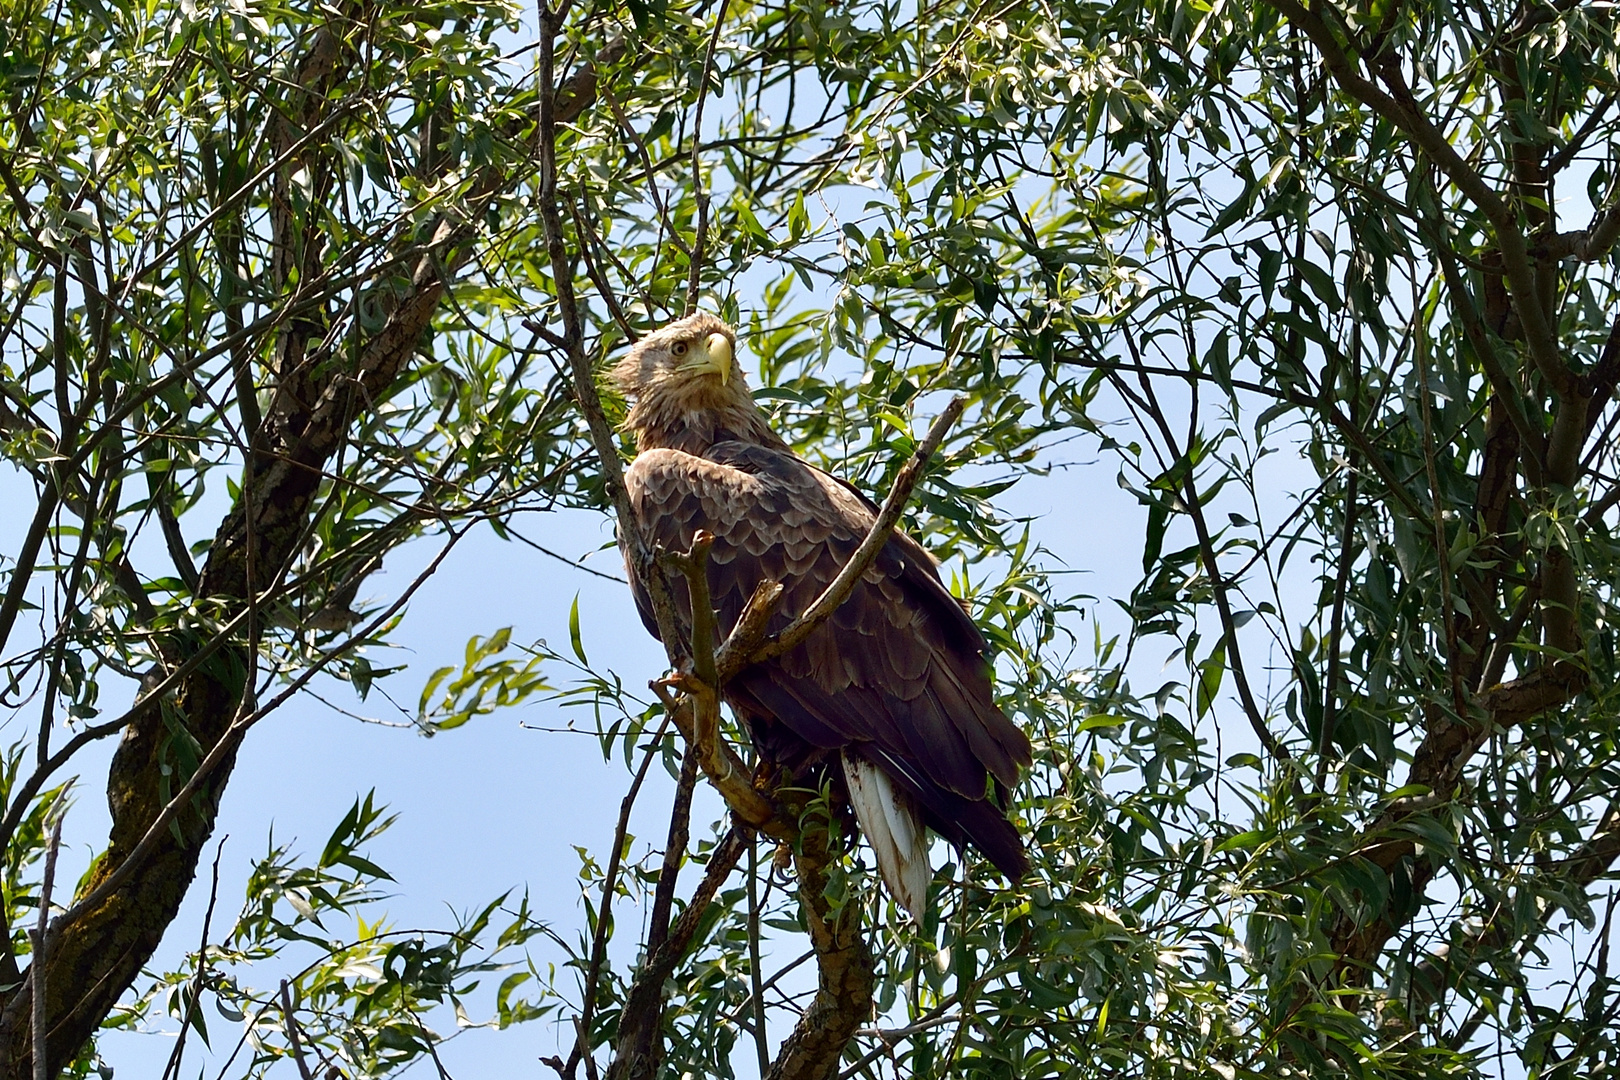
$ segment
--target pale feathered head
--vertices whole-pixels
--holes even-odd
[[[735,331],[712,314],[700,312],[681,319],[643,337],[611,371],[612,381],[623,394],[640,401],[652,396],[674,395],[715,399],[713,404],[750,398],[735,353]]]
[[[742,437],[777,443],[775,436],[763,434],[764,418],[754,403],[736,355],[736,331],[715,316],[700,311],[644,336],[609,373],[614,386],[635,403],[623,426],[636,433],[641,447],[674,445],[689,434],[702,439],[710,431],[716,437],[727,431]]]

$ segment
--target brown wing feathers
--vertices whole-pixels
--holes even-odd
[[[729,688],[728,701],[751,722],[761,750],[793,768],[847,747],[880,767],[923,807],[930,826],[956,844],[973,843],[1009,876],[1019,877],[1028,867],[1016,831],[986,796],[987,788],[1009,789],[1030,760],[1028,741],[992,701],[983,639],[965,613],[942,585],[928,557],[909,537],[895,536],[848,599],[798,650],[742,673]],[[857,546],[875,516],[868,502],[783,449],[732,441],[712,446],[703,458],[671,449],[644,449],[625,477],[638,518],[657,543],[684,551],[700,528],[716,536],[710,555],[710,584],[720,634],[732,627],[757,583],[770,578],[786,586],[772,631],[783,627],[819,596]],[[636,601],[651,629],[645,595],[636,583]],[[683,583],[676,581],[678,605],[687,606]]]

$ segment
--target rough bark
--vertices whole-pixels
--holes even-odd
[[[647,1080],[658,1075],[664,1054],[662,1031],[664,984],[690,947],[709,903],[753,840],[748,831],[734,826],[711,854],[703,880],[679,918],[658,945],[652,949],[634,978],[623,1008],[607,1080]]]
[[[824,829],[808,829],[795,860],[799,886],[798,893],[818,963],[818,989],[813,1001],[781,1048],[765,1080],[829,1080],[837,1075],[841,1056],[859,1024],[870,1016],[874,983],[874,963],[860,930],[860,904],[852,896],[836,909],[825,896],[829,867],[838,854],[829,848],[829,835]]]
[[[354,429],[405,369],[444,297],[447,283],[471,255],[469,241],[486,205],[517,178],[492,166],[481,173],[467,199],[474,211],[401,241],[415,272],[387,303],[388,321],[339,365],[331,355],[304,355],[314,329],[293,318],[276,345],[274,399],[252,441],[241,500],[220,524],[196,589],[197,604],[221,625],[242,614],[282,580],[305,540],[323,476]],[[69,923],[53,925],[44,982],[49,1076],[73,1060],[149,960],[189,889],[235,760],[231,747],[188,807],[184,807],[119,888]],[[247,630],[221,646],[165,700],[152,702],[134,712],[109,770],[108,799],[113,821],[107,850],[79,894],[86,897],[121,868],[166,808],[165,790],[182,786],[174,739],[194,739],[200,760],[254,704],[246,699],[254,635],[251,618]],[[361,56],[350,37],[363,30],[366,5],[352,3],[312,33],[276,123],[277,150],[286,151],[334,104],[332,96]],[[31,995],[26,984],[0,997],[0,1080],[34,1077],[30,1025]],[[623,40],[613,40],[560,86],[554,110],[559,120],[573,120],[595,101],[600,72],[625,55]],[[295,253],[286,203],[278,198],[272,216],[276,225],[278,271],[301,265],[304,280],[319,277],[321,238],[307,238]],[[202,634],[172,642],[170,663],[182,663],[206,645]]]
[[[1464,158],[1405,82],[1403,58],[1382,46],[1372,54],[1326,8],[1285,0],[1270,0],[1271,6],[1311,43],[1340,89],[1405,139],[1419,168],[1434,167],[1488,223],[1489,246],[1483,257],[1479,303],[1468,293],[1444,229],[1431,236],[1454,308],[1492,385],[1493,399],[1473,511],[1487,538],[1476,557],[1488,563],[1480,575],[1468,567],[1454,573],[1472,599],[1477,618],[1443,628],[1466,643],[1465,655],[1448,656],[1452,679],[1468,684],[1453,714],[1434,704],[1424,709],[1422,739],[1413,756],[1406,784],[1428,788],[1428,794],[1399,801],[1362,832],[1355,852],[1393,878],[1404,874],[1413,896],[1420,897],[1441,868],[1411,837],[1413,820],[1458,796],[1468,764],[1489,736],[1573,702],[1587,687],[1577,571],[1570,553],[1554,545],[1541,554],[1522,608],[1538,607],[1543,659],[1520,677],[1501,684],[1501,658],[1518,645],[1524,614],[1486,621],[1497,607],[1504,566],[1522,555],[1511,536],[1515,508],[1573,490],[1582,477],[1581,452],[1620,371],[1620,328],[1613,334],[1598,366],[1584,375],[1568,360],[1559,333],[1559,259],[1608,249],[1620,222],[1601,217],[1582,237],[1555,237],[1546,197],[1560,164],[1549,141],[1514,140],[1505,155],[1506,180]],[[1420,907],[1404,912],[1386,911],[1363,923],[1342,912],[1328,924],[1329,949],[1337,955],[1334,981],[1345,986],[1365,986],[1391,939]],[[1506,30],[1490,70],[1504,100],[1525,100],[1513,47],[1525,24]],[[1489,334],[1519,348],[1531,363],[1526,370],[1506,370]],[[1441,574],[1452,573],[1442,553]]]

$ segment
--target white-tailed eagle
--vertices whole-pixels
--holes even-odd
[[[759,754],[801,777],[824,766],[847,796],[893,896],[920,920],[932,874],[924,824],[956,845],[973,845],[1012,880],[1029,867],[1019,835],[1001,808],[1031,757],[1029,740],[993,702],[987,644],[962,605],[943,587],[930,554],[897,530],[844,604],[794,651],[741,671],[725,688],[726,703],[747,723]],[[879,509],[853,488],[800,459],[771,428],[750,395],[735,357],[735,332],[719,319],[700,312],[641,338],[611,373],[616,384],[634,403],[625,425],[636,435],[638,453],[625,478],[642,536],[670,551],[687,551],[699,529],[714,535],[707,572],[718,635],[728,634],[760,581],[777,581],[785,590],[769,630],[776,633],[814,602],[855,551]],[[644,623],[657,634],[648,598],[632,567],[632,588]],[[689,616],[690,602],[683,578],[672,581],[676,604]]]

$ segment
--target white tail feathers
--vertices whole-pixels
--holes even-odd
[[[881,876],[896,900],[920,924],[926,909],[928,886],[933,876],[929,856],[929,838],[922,818],[911,798],[894,787],[889,778],[879,767],[860,757],[844,752],[842,761],[852,808],[876,857]]]

